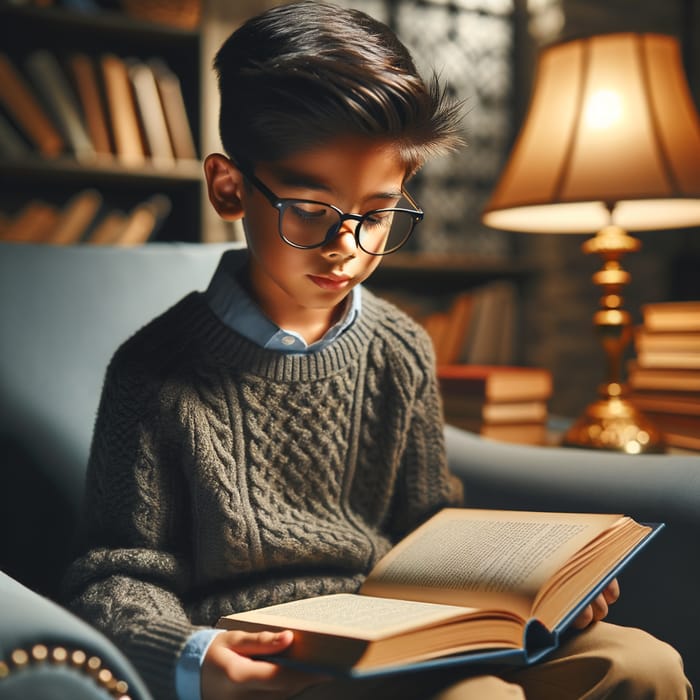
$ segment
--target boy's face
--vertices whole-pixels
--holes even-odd
[[[250,284],[257,301],[267,316],[281,327],[299,332],[309,343],[317,339],[335,322],[342,303],[353,287],[367,279],[380,262],[380,257],[367,254],[357,246],[355,236],[356,221],[344,221],[337,236],[321,247],[307,250],[294,248],[283,241],[278,232],[278,212],[258,189],[243,182],[243,175],[229,162],[217,164],[219,168],[228,167],[228,187],[239,202],[239,209],[222,210],[212,189],[218,177],[214,165],[206,166],[210,198],[221,215],[230,219],[242,216],[250,253]],[[406,171],[395,146],[355,138],[342,140],[274,162],[258,164],[254,175],[278,197],[314,200],[334,205],[346,213],[363,214],[371,210],[397,206]]]

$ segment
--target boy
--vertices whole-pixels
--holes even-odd
[[[206,294],[191,294],[131,338],[115,354],[105,380],[88,471],[83,556],[72,565],[67,581],[73,609],[112,636],[130,657],[158,698],[219,700],[225,698],[385,698],[510,697],[532,687],[537,697],[651,696],[660,688],[669,699],[689,696],[678,659],[668,647],[642,634],[602,624],[592,625],[552,661],[507,680],[490,675],[463,679],[464,671],[361,683],[332,682],[251,658],[284,650],[294,641],[292,633],[254,635],[210,630],[222,614],[330,592],[355,591],[369,570],[394,543],[443,506],[460,504],[460,488],[447,469],[432,349],[425,333],[404,315],[359,287],[386,255],[402,246],[424,214],[407,190],[407,180],[427,157],[457,144],[457,107],[420,79],[407,52],[387,27],[362,14],[313,1],[276,8],[251,20],[229,38],[215,58],[221,96],[220,130],[226,154],[207,157],[205,171],[211,203],[225,220],[243,219],[248,250],[225,254]],[[602,618],[617,593],[614,586],[586,612],[590,620]],[[637,645],[608,662],[616,643]]]

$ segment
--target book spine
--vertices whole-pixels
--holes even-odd
[[[30,86],[5,54],[0,53],[0,103],[4,105],[8,113],[44,157],[53,158],[62,153],[65,147],[64,140],[35,96]]]
[[[144,165],[146,160],[141,138],[139,121],[137,116],[126,64],[122,59],[113,54],[104,54],[101,58],[101,62],[115,146],[118,159],[126,166],[139,166]]]
[[[133,60],[128,63],[128,70],[145,135],[151,159],[154,166],[160,168],[172,168],[175,164],[175,158],[168,132],[168,128],[154,75],[150,66],[140,61]]]
[[[77,103],[66,78],[55,56],[46,50],[38,50],[29,55],[27,59],[27,69],[47,102],[53,110],[54,116],[61,126],[64,134],[71,146],[74,154],[78,160],[88,162],[95,159],[96,153],[82,120]]]
[[[182,93],[180,81],[176,74],[172,72],[162,60],[154,59],[148,62],[154,74],[167,122],[174,154],[177,159],[193,160],[197,158],[197,153]]]
[[[98,80],[97,72],[91,58],[84,54],[76,53],[69,57],[68,62],[79,97],[89,134],[97,156],[110,158],[112,154],[112,146],[110,140],[107,116]]]

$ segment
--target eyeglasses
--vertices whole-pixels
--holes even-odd
[[[355,239],[359,248],[370,255],[380,256],[395,252],[405,244],[416,226],[424,217],[424,213],[408,193],[403,189],[400,205],[404,200],[411,206],[376,209],[361,215],[345,213],[334,205],[312,200],[287,198],[280,198],[247,169],[237,165],[246,178],[260,191],[278,212],[278,232],[284,243],[299,249],[311,249],[320,247],[331,241],[338,233],[344,221],[352,220],[358,222],[355,228]]]

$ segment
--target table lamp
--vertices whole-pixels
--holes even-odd
[[[631,315],[623,309],[622,290],[631,277],[621,266],[621,258],[642,245],[626,231],[678,228],[700,224],[700,124],[684,74],[677,39],[654,33],[614,33],[567,41],[544,48],[539,54],[532,97],[526,119],[483,215],[484,223],[494,228],[525,232],[594,234],[582,246],[584,252],[601,255],[603,267],[593,275],[593,282],[602,288],[601,307],[593,317],[607,357],[607,380],[599,387],[599,399],[588,406],[564,437],[563,444],[636,453],[664,451],[663,436],[626,398],[622,377],[623,353],[633,334]]]

